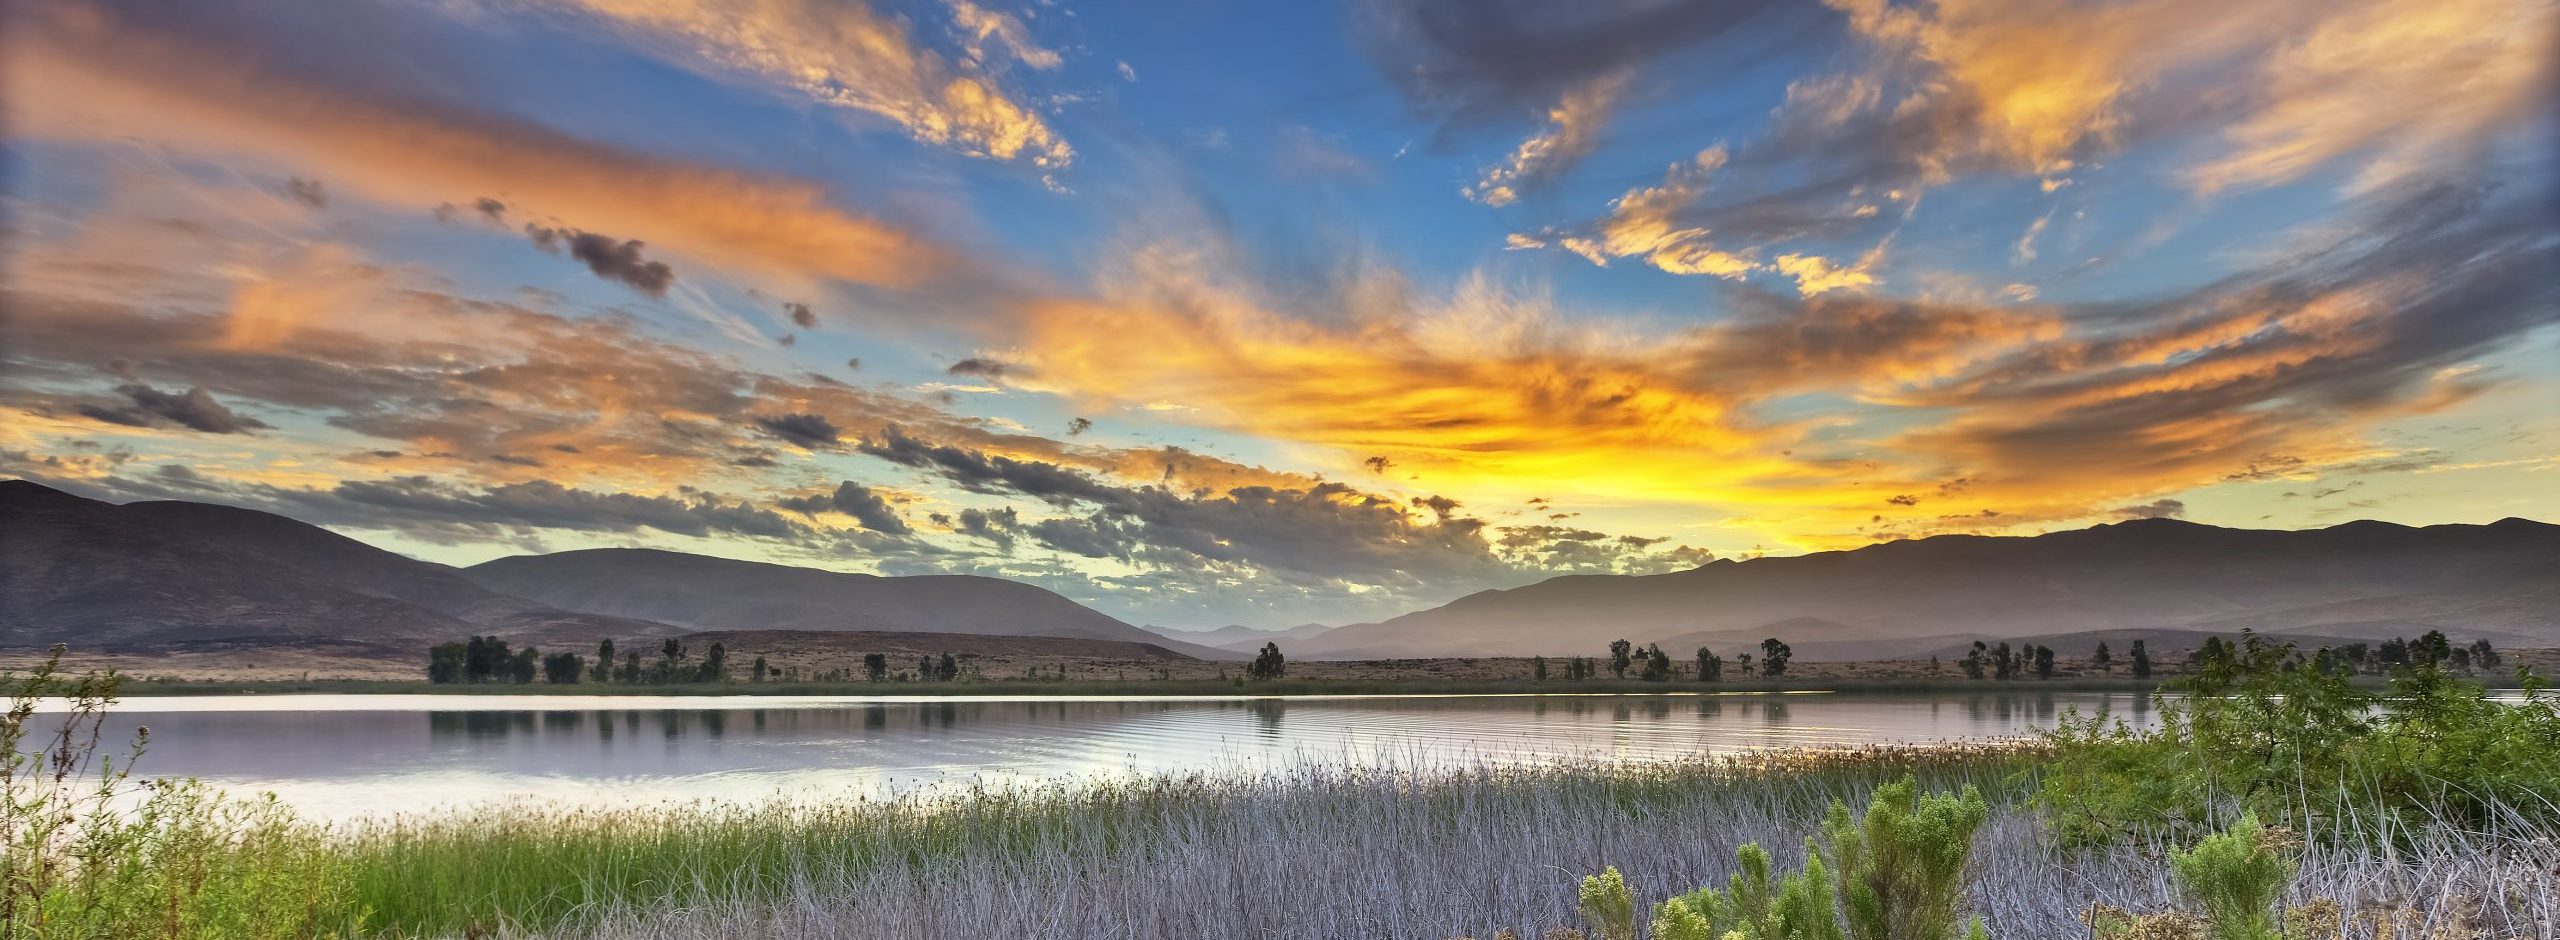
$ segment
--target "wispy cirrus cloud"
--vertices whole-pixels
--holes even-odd
[[[1539,186],[1564,173],[1599,146],[1602,130],[1631,77],[1627,72],[1617,72],[1601,76],[1568,92],[1548,113],[1548,126],[1519,144],[1504,161],[1485,170],[1477,182],[1464,190],[1464,196],[1498,208],[1516,201],[1523,191]]]
[[[686,65],[779,86],[822,104],[846,108],[891,121],[919,140],[972,155],[1004,160],[1024,159],[1049,169],[1070,164],[1075,151],[1036,111],[1005,91],[989,67],[991,46],[1034,68],[1056,67],[1058,55],[1033,43],[1019,18],[963,1],[952,5],[956,20],[971,42],[969,59],[957,62],[921,44],[906,20],[880,11],[867,0],[564,0]]]

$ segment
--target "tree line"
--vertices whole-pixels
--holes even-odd
[[[644,657],[639,650],[618,650],[614,639],[601,640],[592,658],[572,652],[546,654],[531,644],[518,649],[497,636],[472,636],[466,640],[439,644],[430,648],[426,673],[431,684],[533,683],[658,685],[735,682],[725,645],[715,641],[697,658],[680,638],[663,638],[655,657]],[[844,669],[816,671],[771,666],[761,654],[746,668],[745,681],[752,683],[772,681],[854,681],[854,672]],[[957,681],[965,675],[979,677],[975,669],[966,667],[951,653],[921,655],[913,672],[896,672],[895,681]],[[860,677],[871,682],[891,681],[889,656],[879,652],[864,655]]]

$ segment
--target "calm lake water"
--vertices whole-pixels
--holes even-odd
[[[119,703],[108,725],[109,740],[126,740],[138,725],[152,730],[140,775],[196,777],[238,793],[270,791],[308,816],[330,818],[434,810],[481,802],[528,798],[611,806],[694,800],[795,798],[985,781],[1002,784],[1167,771],[1254,773],[1319,762],[1419,766],[1574,759],[1655,760],[1765,748],[1931,742],[2011,737],[2048,727],[2070,707],[2148,723],[2150,703],[2140,694],[2022,693],[1936,696],[1810,695],[1191,698],[611,697],[368,695],[137,697]]]

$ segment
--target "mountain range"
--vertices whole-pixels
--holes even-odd
[[[358,641],[401,650],[479,632],[553,643],[642,638],[706,631],[823,631],[1048,637],[1149,644],[1186,656],[1234,661],[1273,641],[1294,659],[1596,654],[1618,637],[1684,654],[1703,646],[1737,654],[1777,636],[1805,659],[1871,659],[1957,655],[1975,639],[2081,644],[2146,639],[2163,651],[2245,628],[2316,642],[2413,636],[2432,629],[2507,646],[2560,646],[2560,526],[2519,519],[2417,528],[2373,521],[2296,531],[2230,529],[2173,520],[2141,520],[2028,537],[1943,536],[1798,556],[1716,561],[1692,570],[1649,576],[1568,576],[1468,597],[1373,624],[1189,631],[1135,627],[1029,583],[966,575],[883,577],[646,549],[597,549],[503,558],[462,569],[411,558],[272,513],[178,500],[110,504],[21,480],[0,482],[0,648],[71,642],[102,650],[224,641]]]
[[[1204,658],[1239,659],[1232,652],[1166,640],[1033,585],[977,576],[878,577],[651,550],[608,549],[505,558],[464,569],[418,560],[272,513],[178,500],[108,504],[22,480],[0,481],[0,646],[31,647],[71,641],[95,649],[126,649],[217,641],[331,639],[410,647],[484,632],[549,642],[643,638],[709,630],[781,629],[1064,637],[1148,644]]]
[[[2369,520],[2300,531],[2231,529],[2167,519],[2130,521],[2029,537],[1941,536],[1796,556],[1717,561],[1692,570],[1649,576],[1564,576],[1516,589],[1479,592],[1437,608],[1329,631],[1289,651],[1296,657],[1354,659],[1438,655],[1591,655],[1620,637],[1689,654],[1701,646],[1739,653],[1774,635],[1792,645],[1800,658],[1857,659],[1921,656],[1964,647],[1973,640],[2055,636],[2234,633],[2244,628],[2307,638],[2377,639],[2432,630],[2512,646],[2560,646],[2560,526],[2512,518],[2485,525],[2405,526]]]
[[[1285,628],[1258,628],[1241,625],[1229,625],[1207,630],[1190,630],[1142,624],[1142,629],[1161,637],[1178,642],[1185,642],[1245,653],[1257,652],[1264,644],[1276,642],[1288,647],[1335,629],[1329,624],[1305,623]]]

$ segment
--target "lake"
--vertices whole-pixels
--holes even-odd
[[[2007,692],[1937,696],[1821,694],[1204,697],[1200,698],[1026,697],[983,698],[316,695],[129,698],[117,705],[107,727],[109,740],[126,740],[141,725],[152,731],[141,776],[192,776],[238,793],[270,791],[308,817],[328,819],[434,810],[524,798],[616,807],[670,801],[803,798],[981,781],[998,784],[1168,771],[1255,773],[1313,761],[1418,767],[1572,759],[1657,760],[1753,749],[1956,741],[2013,737],[2051,726],[2067,708],[2150,722],[2150,703],[2139,694]]]

